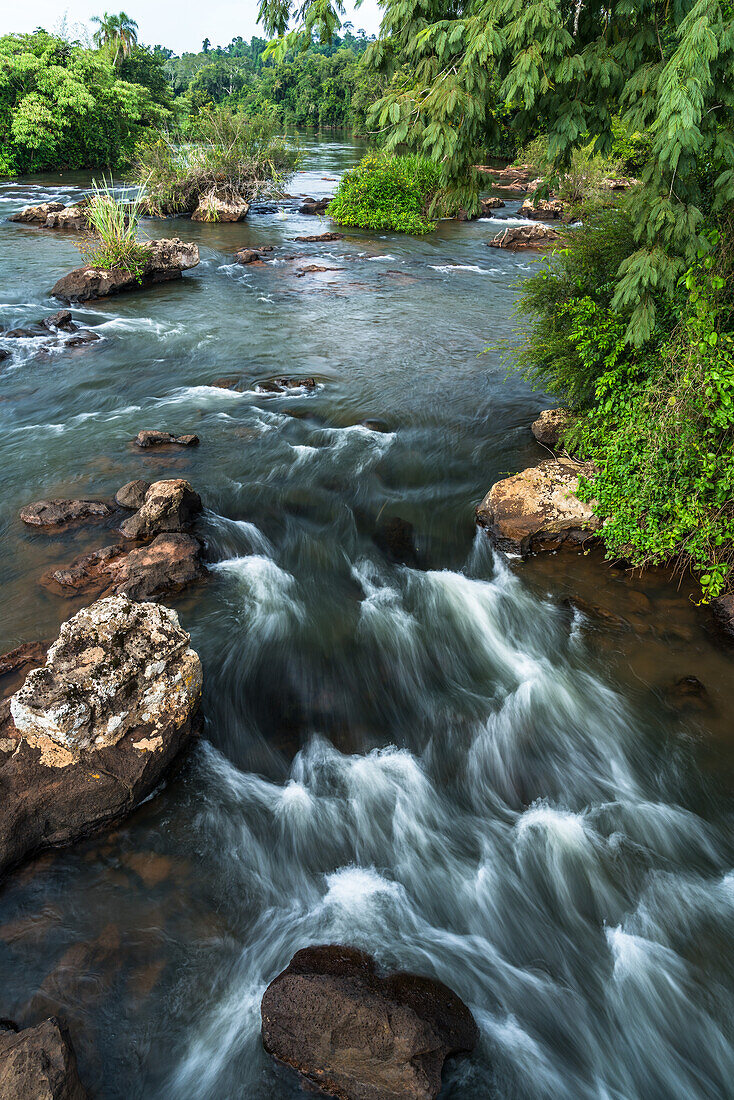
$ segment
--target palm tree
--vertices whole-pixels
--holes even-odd
[[[94,32],[93,40],[99,48],[105,47],[114,48],[113,64],[117,64],[118,56],[127,57],[137,43],[138,26],[136,21],[132,19],[124,12],[111,15],[105,12],[102,17],[96,16],[92,17],[91,22],[98,24],[98,29]]]

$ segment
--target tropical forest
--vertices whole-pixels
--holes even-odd
[[[0,586],[0,1100],[235,1100],[731,1100],[734,1087],[734,8],[718,0],[537,0],[258,0],[175,9],[164,0],[118,12],[40,3],[0,15]]]

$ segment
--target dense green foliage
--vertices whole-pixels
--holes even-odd
[[[342,128],[357,132],[365,132],[367,112],[382,92],[384,82],[374,70],[361,62],[369,41],[362,30],[355,36],[347,26],[346,33],[326,44],[311,42],[305,50],[291,50],[277,60],[266,56],[267,41],[253,37],[249,44],[241,38],[233,39],[228,47],[212,49],[207,42],[199,54],[186,53],[181,57],[170,56],[165,62],[173,93],[177,96],[181,113],[185,115],[216,104],[227,104],[252,116],[270,116],[285,128]]]
[[[7,174],[81,168],[113,167],[131,155],[138,136],[150,125],[163,123],[167,115],[165,96],[157,96],[149,87],[122,79],[106,50],[89,50],[40,31],[31,35],[13,35],[0,38],[0,173]],[[149,53],[150,65],[156,64]]]
[[[297,151],[290,148],[275,134],[273,120],[251,120],[224,107],[218,107],[190,119],[185,133],[166,131],[151,132],[137,144],[133,180],[145,191],[147,208],[152,212],[162,215],[193,211],[202,197],[212,195],[225,199],[244,199],[248,202],[259,196],[276,192],[297,162]]]
[[[412,234],[423,234],[436,228],[428,214],[440,184],[440,171],[435,164],[425,158],[414,156],[384,156],[368,155],[358,167],[344,174],[327,212],[338,224],[373,229],[390,230]]]
[[[730,222],[709,231],[709,250],[702,250],[678,281],[673,294],[657,289],[656,333],[641,350],[624,340],[633,305],[614,306],[615,272],[636,247],[630,203],[623,209],[587,213],[587,223],[521,287],[520,311],[528,320],[518,354],[521,365],[548,390],[560,396],[577,415],[563,442],[570,450],[594,461],[597,472],[581,488],[604,521],[604,537],[608,555],[621,555],[636,565],[674,561],[698,571],[705,599],[731,587],[734,558],[734,266]]]

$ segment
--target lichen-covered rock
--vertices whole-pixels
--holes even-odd
[[[180,626],[175,612],[157,604],[134,603],[123,595],[100,600],[62,625],[58,640],[50,647],[44,667],[30,671],[23,687],[11,698],[10,710],[16,730],[28,741],[48,739],[74,753],[84,749],[115,745],[131,728],[145,724],[151,737],[170,724],[179,724],[189,714],[201,688],[201,668],[198,656],[189,647],[189,636]]]
[[[201,559],[202,546],[198,539],[188,534],[174,532],[159,535],[145,546],[130,550],[128,545],[120,543],[99,549],[77,559],[68,566],[51,571],[42,578],[42,583],[64,596],[122,594],[136,600],[145,600],[179,591],[205,575],[206,571]]]
[[[123,817],[162,780],[166,770],[191,735],[201,689],[201,665],[173,611],[154,603],[135,603],[122,595],[97,601],[62,625],[58,639],[50,648],[44,665],[29,672],[22,687],[0,706],[0,874],[40,849],[65,845]]]
[[[85,1100],[87,1093],[79,1079],[76,1058],[67,1028],[55,1017],[51,1017],[34,1026],[23,1029],[8,1029],[0,1032],[0,1099],[5,1100]]]
[[[477,509],[477,522],[487,529],[495,545],[502,551],[524,556],[540,550],[557,549],[564,545],[577,546],[594,537],[602,525],[590,504],[581,501],[576,494],[580,473],[588,476],[593,473],[593,467],[568,461],[546,460],[540,464],[496,483]]]
[[[215,190],[211,190],[199,198],[198,204],[191,216],[193,222],[235,222],[244,220],[250,210],[250,204],[240,196],[230,197],[219,195]]]
[[[487,242],[488,246],[515,251],[530,249],[542,249],[556,242],[559,238],[558,232],[553,228],[542,225],[522,225],[509,227]]]
[[[171,432],[158,430],[141,430],[135,440],[136,445],[142,449],[171,445],[175,445],[187,447],[199,445],[200,440],[196,434],[175,435]]]
[[[78,268],[59,279],[51,291],[51,295],[65,302],[82,302],[101,298],[125,291],[140,289],[162,282],[181,277],[184,271],[195,267],[199,262],[199,253],[197,244],[183,242],[177,238],[146,242],[147,258],[139,272],[131,273],[126,269],[105,269],[88,266]]]
[[[344,1100],[434,1100],[439,1094],[444,1063],[448,1056],[472,1051],[480,1035],[470,1010],[446,985],[429,978],[406,973],[379,975],[374,959],[353,948],[330,945],[307,948],[296,953],[287,968],[266,988],[261,1007],[263,1045],[270,1054],[297,1070],[317,1090]]]
[[[154,482],[147,491],[143,504],[140,509],[121,524],[120,530],[124,537],[132,539],[147,539],[164,532],[183,531],[189,527],[195,517],[202,509],[201,499],[186,479],[168,479]]]
[[[543,410],[531,426],[532,433],[539,443],[553,450],[558,448],[561,434],[569,425],[571,418],[569,412],[562,408]]]
[[[112,513],[112,508],[105,501],[78,499],[53,499],[33,502],[20,510],[20,517],[23,522],[31,526],[56,528],[87,520],[104,518]]]

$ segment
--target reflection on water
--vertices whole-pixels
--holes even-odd
[[[264,1057],[259,1042],[259,1000],[267,983],[302,945],[337,940],[366,948],[384,962],[439,976],[469,1002],[483,1031],[480,1049],[448,1074],[444,1095],[469,1100],[713,1098],[731,1096],[734,902],[731,815],[731,660],[713,648],[687,595],[661,578],[631,579],[592,558],[555,555],[511,571],[474,532],[472,509],[494,479],[540,457],[526,428],[543,401],[482,348],[509,331],[513,281],[532,265],[529,257],[487,253],[486,241],[501,222],[441,223],[436,235],[417,241],[354,231],[325,248],[291,241],[319,223],[296,214],[262,214],[236,226],[146,223],[149,233],[197,239],[204,262],[180,283],[73,311],[106,338],[92,347],[46,356],[18,346],[0,374],[0,421],[4,470],[0,550],[4,607],[0,646],[52,635],[77,606],[37,587],[39,574],[110,537],[104,526],[52,537],[20,529],[16,510],[32,498],[62,494],[107,495],[133,477],[187,476],[202,495],[210,577],[174,602],[206,663],[206,733],[167,786],[113,834],[41,859],[12,876],[0,894],[1,1013],[29,1023],[53,1011],[68,1020],[90,1092],[110,1100],[298,1096],[298,1083]],[[2,324],[21,325],[55,308],[46,291],[76,260],[73,237],[1,223]],[[332,176],[360,158],[359,146],[314,143],[293,192],[327,194]],[[420,569],[389,563],[372,539],[381,521],[396,515],[413,524]],[[129,443],[141,427],[197,432],[197,450],[146,456]],[[13,184],[0,191],[2,214],[32,200],[77,195],[77,179]],[[249,268],[231,266],[235,249],[266,242],[297,259]],[[274,395],[257,391],[258,381],[283,376],[316,378],[318,387]],[[342,270],[297,277],[298,264],[324,262]],[[676,681],[695,675],[706,694],[676,694]]]

